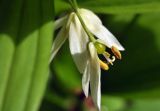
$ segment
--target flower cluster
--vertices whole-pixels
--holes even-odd
[[[78,9],[77,12],[73,12],[59,19],[55,22],[55,29],[57,29],[61,28],[58,34],[53,43],[51,60],[53,59],[56,54],[67,38],[69,39],[69,45],[71,54],[76,65],[79,71],[79,72],[83,74],[82,81],[82,85],[84,93],[88,98],[89,90],[89,86],[91,90],[91,96],[95,105],[96,105],[100,111],[101,103],[101,68],[105,70],[109,70],[109,64],[113,65],[113,62],[117,59],[121,59],[121,55],[120,51],[123,51],[124,49],[123,47],[108,29],[103,25],[101,21],[92,11],[85,9]],[[103,61],[98,57],[98,53],[99,54],[103,55],[106,60],[107,61]],[[112,53],[107,53],[106,48],[110,49]],[[76,14],[78,13],[79,15]],[[80,16],[81,18],[78,17]]]

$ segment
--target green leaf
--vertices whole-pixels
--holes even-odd
[[[140,98],[159,98],[160,96],[160,87],[159,89],[160,81],[159,69],[160,63],[159,59],[160,53],[160,40],[159,38],[160,34],[159,30],[160,26],[160,22],[159,21],[160,17],[159,14],[154,13],[156,14],[145,14],[136,16],[126,22],[124,20],[126,19],[118,19],[113,19],[109,21],[109,29],[112,28],[113,32],[119,39],[124,46],[126,50],[122,54],[124,55],[122,61],[118,62],[116,62],[114,66],[107,72],[103,72],[109,74],[102,74],[102,79],[103,86],[102,84],[102,89],[105,93],[109,93],[113,95],[123,96],[124,97],[133,99]],[[126,23],[126,27],[122,29]],[[113,25],[111,27],[111,24],[115,24]],[[103,77],[106,76],[108,77]]]
[[[55,6],[55,14],[57,15],[61,13],[66,11],[66,10],[70,9],[70,5],[68,3],[61,0],[56,0],[54,1],[56,5]]]
[[[89,9],[97,13],[110,14],[120,14],[141,13],[145,13],[160,12],[160,1],[158,0],[106,0],[79,0],[78,3],[80,7]],[[64,11],[69,9],[70,7],[68,3],[63,1],[64,0],[57,0],[54,2],[58,5],[55,6],[56,11],[56,15],[57,14]]]
[[[159,111],[160,109],[160,100],[134,100],[136,101],[132,101],[129,105],[128,103],[128,107],[123,111],[150,111],[154,110],[155,111]]]
[[[46,85],[48,78],[48,69],[50,53],[51,44],[53,31],[53,21],[52,23],[53,15],[53,4],[48,0],[29,0],[25,1],[19,0],[14,0],[9,2],[5,0],[2,0],[0,6],[0,65],[0,111],[34,111],[38,110]]]
[[[144,99],[131,100],[127,100],[123,98],[108,96],[102,96],[102,110],[105,111],[150,111],[154,110],[155,111],[159,111],[160,109],[160,100],[158,99],[155,100],[153,99],[148,100]]]
[[[105,96],[102,95],[102,104],[101,102],[102,111],[123,111],[123,109],[125,109],[127,105],[126,104],[126,100],[122,98],[117,97]]]
[[[61,111],[63,109],[65,111],[69,110],[73,105],[77,102],[75,97],[69,97],[71,96],[67,97],[63,97],[58,94],[54,92],[49,90],[50,91],[47,91],[45,98],[45,99],[48,103],[49,101],[51,105],[52,103],[52,106],[57,106],[61,108]],[[44,107],[44,111],[46,111],[47,106],[43,106],[42,105],[42,109]],[[52,107],[51,111],[53,110],[53,109]],[[57,110],[59,109],[54,109],[56,110]]]
[[[82,2],[81,6],[87,8],[88,8],[92,10],[97,13],[112,14],[118,14],[135,13],[147,13],[156,12],[160,12],[160,1],[158,0],[107,0],[109,1],[103,0],[93,0],[95,1]]]

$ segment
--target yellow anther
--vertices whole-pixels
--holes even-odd
[[[109,70],[109,67],[107,63],[105,63],[99,59],[100,67],[104,70]]]
[[[111,50],[116,57],[118,59],[122,59],[121,53],[120,52],[116,47],[112,46]]]

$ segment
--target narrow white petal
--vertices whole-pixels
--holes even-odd
[[[71,54],[78,69],[81,73],[83,73],[86,67],[88,57],[87,46],[88,40],[89,42],[87,35],[83,29],[76,15],[74,15],[72,22],[70,24],[69,37],[69,41]]]
[[[97,15],[95,14],[91,11],[86,9],[79,9],[79,12],[83,20],[87,27],[88,27],[92,30],[96,30],[98,28],[94,27],[98,24],[102,24],[101,20],[97,17],[99,16],[95,16]]]
[[[82,81],[82,86],[85,96],[88,97],[89,89],[90,73],[90,64],[87,63],[87,66],[83,74]],[[89,61],[88,60],[88,62],[89,62]]]
[[[113,46],[115,46],[118,50],[122,50],[123,52],[124,49],[122,45],[120,43],[114,36],[107,28],[100,24],[95,25],[96,29],[94,31],[92,28],[88,27],[91,32],[98,38],[102,40],[105,44],[107,46],[110,48]]]
[[[53,43],[52,47],[52,51],[50,52],[52,52],[50,60],[50,63],[55,56],[63,44],[67,38],[68,37],[68,33],[65,27],[66,26],[64,26],[57,35]]]
[[[91,95],[94,103],[97,107],[99,111],[100,111],[101,107],[101,73],[99,61],[99,58],[98,58],[96,50],[93,44],[94,43],[90,43],[89,45],[90,55],[91,55],[90,62],[90,81]]]
[[[65,16],[58,19],[54,22],[54,30],[58,29],[59,28],[65,24],[67,20],[68,16],[68,15]]]
[[[84,20],[89,21],[95,23],[96,20],[96,23],[101,24],[102,24],[101,20],[99,18],[96,14],[91,11],[90,10],[81,8],[81,9],[78,10],[80,14]]]

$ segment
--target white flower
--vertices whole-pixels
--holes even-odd
[[[112,63],[115,59],[115,56],[118,58],[121,59],[121,55],[119,51],[120,50],[125,50],[122,46],[118,41],[103,25],[100,19],[92,12],[86,9],[78,9],[78,11],[84,22],[89,32],[94,35],[98,38],[96,42],[91,41],[90,38],[82,26],[80,21],[75,12],[72,12],[71,14],[59,19],[55,22],[55,29],[62,27],[54,41],[52,49],[52,55],[51,60],[53,59],[56,54],[67,38],[69,38],[69,45],[71,54],[78,69],[83,75],[82,80],[82,84],[83,90],[86,96],[87,98],[88,96],[89,91],[89,87],[90,85],[91,92],[91,96],[95,105],[96,105],[99,110],[100,110],[101,104],[101,79],[100,81],[101,75],[101,71],[100,67],[106,70],[108,69],[108,64],[112,64]],[[107,47],[111,49],[113,53],[115,55],[114,57],[113,55],[111,60],[110,58],[110,54],[104,51],[100,54],[103,54],[106,59],[108,63],[105,63],[98,58],[99,50],[101,50],[101,45],[103,49],[103,46]]]

